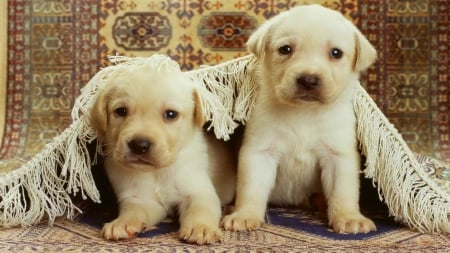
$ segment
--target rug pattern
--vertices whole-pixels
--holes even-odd
[[[450,147],[450,118],[449,114],[450,100],[449,75],[450,71],[449,62],[449,25],[450,9],[447,3],[440,1],[420,1],[388,1],[381,5],[378,1],[369,1],[360,7],[361,18],[358,23],[362,31],[376,47],[379,53],[379,58],[374,67],[370,68],[365,79],[366,87],[384,113],[401,132],[411,149],[422,154],[432,155],[449,161]]]
[[[106,55],[148,56],[157,52],[169,55],[180,64],[183,70],[190,70],[205,64],[210,65],[245,55],[245,41],[258,24],[278,13],[298,4],[315,2],[339,10],[352,19],[379,51],[378,62],[362,76],[363,83],[380,108],[400,131],[408,144],[415,152],[450,162],[450,89],[449,84],[450,66],[449,61],[450,9],[446,1],[431,0],[423,1],[326,0],[306,1],[284,0],[209,0],[195,1],[170,0],[141,1],[107,0],[103,1],[81,0],[48,1],[44,0],[8,0],[8,76],[4,134],[0,150],[0,172],[14,169],[39,151],[70,124],[73,104],[81,89],[100,68],[109,65]],[[99,228],[109,214],[100,217],[89,211],[74,221],[58,220],[53,228],[44,224],[31,228],[0,231],[0,251],[55,251],[68,250],[88,252],[100,252],[107,248],[122,251],[154,248],[163,251],[176,247],[181,251],[241,250],[278,251],[281,244],[286,249],[299,250],[368,251],[428,251],[449,250],[449,237],[419,234],[396,224],[385,214],[378,219],[379,231],[361,238],[351,237],[339,237],[328,231],[322,214],[299,210],[272,208],[267,217],[270,225],[259,231],[250,233],[224,233],[223,244],[209,247],[197,247],[180,243],[176,238],[177,224],[172,222],[162,223],[158,229],[135,240],[115,243],[106,242],[99,238]],[[441,186],[450,188],[450,166],[419,154],[419,162],[426,165],[427,171]],[[59,240],[48,240],[54,237]]]
[[[378,62],[363,77],[363,83],[383,111],[400,131],[410,147],[416,152],[450,162],[450,117],[448,113],[450,104],[449,71],[449,42],[450,8],[442,1],[331,1],[275,1],[271,0],[255,1],[122,1],[118,0],[96,1],[83,0],[69,1],[54,1],[34,0],[30,1],[9,1],[8,73],[6,119],[4,138],[0,151],[0,159],[29,158],[71,123],[70,112],[81,87],[103,66],[109,65],[106,55],[148,56],[156,52],[168,54],[179,63],[184,70],[193,69],[205,64],[210,65],[245,55],[245,42],[253,30],[266,19],[297,4],[316,2],[341,11],[355,22],[379,51]]]
[[[379,229],[366,235],[337,235],[327,229],[326,220],[323,213],[306,210],[279,208],[271,208],[266,217],[268,224],[259,230],[251,232],[224,232],[221,243],[207,246],[199,246],[184,243],[178,239],[177,230],[179,226],[177,222],[166,220],[153,230],[140,235],[135,239],[116,242],[104,241],[99,235],[102,222],[108,219],[108,215],[97,211],[97,216],[88,213],[79,217],[74,221],[62,219],[57,220],[54,226],[50,227],[45,224],[26,229],[21,228],[11,229],[6,233],[0,233],[0,250],[15,252],[37,251],[56,252],[66,251],[77,252],[172,252],[176,250],[186,252],[278,252],[283,250],[291,252],[295,251],[308,252],[420,252],[445,252],[450,250],[450,237],[443,235],[432,235],[415,233],[389,220],[382,213],[377,216],[374,212],[367,214],[373,218]],[[58,240],[49,240],[49,238],[58,238]]]
[[[5,123],[5,130],[0,152],[0,159],[26,159],[40,151],[45,144],[51,142],[52,138],[64,130],[71,122],[70,114],[76,97],[80,94],[80,90],[99,69],[97,55],[98,41],[97,8],[91,8],[92,2],[87,0],[67,1],[48,1],[34,0],[32,1],[8,1],[9,10],[8,15],[8,78]]]

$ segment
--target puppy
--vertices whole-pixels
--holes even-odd
[[[99,138],[103,140],[103,148],[105,155],[105,170],[115,192],[119,206],[119,216],[111,222],[105,224],[102,230],[103,237],[109,240],[133,238],[140,232],[149,230],[169,215],[178,211],[180,223],[179,237],[188,242],[200,244],[209,244],[219,241],[221,237],[219,226],[221,215],[221,205],[232,201],[234,197],[236,163],[226,145],[203,131],[204,119],[199,98],[193,83],[179,71],[165,70],[155,71],[148,66],[142,65],[129,70],[124,70],[109,77],[110,81],[100,93],[93,107],[91,119],[92,126],[97,130]]]
[[[308,5],[294,8],[275,17],[264,24],[249,38],[248,48],[258,59],[258,76],[260,85],[257,94],[256,103],[245,130],[243,143],[239,154],[237,187],[235,211],[222,219],[222,226],[228,230],[254,230],[263,224],[267,202],[279,205],[298,205],[303,203],[311,194],[322,190],[327,202],[329,223],[337,233],[366,233],[376,229],[374,223],[361,214],[359,208],[359,188],[360,156],[357,144],[355,115],[353,109],[353,98],[355,89],[359,84],[359,74],[370,66],[376,60],[376,52],[374,48],[355,26],[338,12],[318,5]]]

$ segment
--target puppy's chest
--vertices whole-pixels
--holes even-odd
[[[318,162],[320,150],[325,149],[326,146],[318,135],[316,135],[310,131],[296,131],[285,135],[286,140],[290,141],[281,141],[280,146],[280,157],[278,166],[281,173],[289,174],[286,176],[296,178],[294,174],[299,175],[296,177],[306,178],[310,178],[316,169],[318,171]]]
[[[313,165],[317,159],[334,151],[349,148],[353,148],[352,143],[355,136],[355,120],[351,113],[347,112],[346,108],[337,108],[330,110],[319,111],[315,113],[302,113],[291,115],[286,118],[282,118],[273,121],[279,122],[279,126],[274,130],[275,134],[274,139],[285,161],[287,166],[291,163],[297,164],[302,163]]]
[[[178,204],[181,200],[181,194],[179,191],[173,178],[169,179],[163,180],[157,180],[153,188],[154,193],[157,200],[161,205],[167,209],[171,209]]]
[[[321,192],[320,175],[320,171],[318,150],[325,148],[320,136],[314,134],[314,130],[306,127],[301,129],[296,128],[296,131],[284,132],[284,139],[279,139],[279,158],[277,166],[277,171],[276,182],[271,195],[271,202],[277,204],[288,203],[297,205],[302,203],[312,192]]]
[[[181,196],[176,186],[174,178],[168,173],[136,173],[134,183],[129,185],[129,191],[133,191],[135,195],[140,196],[140,199],[146,199],[149,201],[156,201],[169,212],[173,209],[176,204],[180,202]]]
[[[325,128],[311,122],[311,124],[287,124],[279,128],[278,132],[278,136],[276,141],[284,159],[291,160],[299,161],[310,160],[317,150],[322,149],[327,145],[325,139],[324,141],[325,136],[323,135]]]

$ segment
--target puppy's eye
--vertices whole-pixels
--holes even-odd
[[[178,116],[178,112],[177,112],[173,110],[166,110],[163,114],[163,118],[166,120],[170,120],[168,121],[175,120]]]
[[[115,115],[119,117],[126,117],[128,112],[127,109],[128,108],[122,107],[118,107],[120,108],[116,108],[114,111]]]
[[[334,49],[331,49],[330,53],[329,53],[332,58],[338,59],[342,58],[343,54],[342,50],[336,48],[332,48]]]
[[[288,45],[285,45],[281,47],[278,50],[278,52],[282,55],[290,55],[292,52],[292,47]]]

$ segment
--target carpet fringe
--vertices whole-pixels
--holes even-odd
[[[43,148],[44,149],[26,162],[22,161],[19,169],[0,174],[0,223],[1,227],[28,226],[38,223],[44,218],[48,219],[48,224],[52,225],[56,217],[66,215],[69,219],[73,218],[76,212],[82,211],[73,204],[71,197],[80,194],[83,199],[90,198],[99,203],[99,194],[91,174],[91,159],[86,145],[95,139],[94,133],[82,122],[75,122]],[[0,161],[0,166],[5,166],[9,163],[17,164],[17,161]]]
[[[84,199],[89,198],[96,202],[100,202],[100,197],[91,173],[91,165],[96,163],[97,155],[90,157],[87,145],[96,140],[97,135],[89,122],[90,112],[99,90],[107,84],[108,76],[126,67],[128,72],[133,66],[141,64],[153,64],[153,68],[179,68],[177,64],[165,55],[154,55],[148,58],[132,58],[120,56],[111,56],[110,61],[116,64],[102,69],[88,82],[77,99],[72,112],[73,123],[42,150],[28,161],[23,163],[15,170],[0,174],[0,226],[7,227],[19,225],[25,226],[35,224],[47,215],[51,225],[55,218],[64,214],[71,219],[75,212],[82,212],[72,201],[71,196],[80,193]],[[372,179],[382,201],[386,203],[392,216],[397,220],[421,232],[450,232],[449,218],[450,210],[449,194],[440,188],[424,171],[396,129],[387,119],[364,89],[360,87],[355,99],[354,108],[357,118],[357,133],[362,153],[366,158],[365,176]],[[205,112],[217,137],[227,140],[239,124],[245,124],[250,114],[255,101],[255,94],[257,87],[255,79],[256,59],[251,54],[213,66],[207,66],[185,73],[199,84],[198,88]],[[101,145],[97,145],[95,154],[101,154]],[[0,161],[0,166],[8,166],[8,161]]]
[[[450,233],[449,219],[450,211],[450,194],[441,189],[425,172],[397,130],[383,114],[361,85],[355,100],[354,107],[357,118],[357,134],[362,154],[366,157],[366,161],[364,173],[367,178],[372,178],[374,185],[377,189],[381,200],[387,204],[390,215],[394,216],[395,220],[407,225],[412,228],[424,233]]]
[[[254,104],[255,94],[254,68],[256,60],[251,54],[243,57],[235,59],[213,66],[203,66],[199,69],[186,72],[189,77],[196,83],[201,84],[199,86],[204,102],[204,111],[207,112],[208,118],[211,122],[210,128],[214,128],[214,132],[217,138],[227,140],[239,124],[236,122],[244,123],[246,122]],[[213,92],[213,96],[208,94]]]

